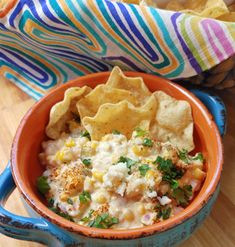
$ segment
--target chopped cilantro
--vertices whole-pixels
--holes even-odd
[[[68,214],[64,212],[63,212],[57,207],[50,207],[49,209],[58,215],[70,221],[74,222],[73,218]]]
[[[54,205],[54,200],[55,199],[52,198],[48,199],[48,205],[49,207],[53,207]]]
[[[138,128],[135,129],[136,135],[135,133],[135,137],[140,137],[145,136],[148,132],[147,131],[142,129],[138,127]]]
[[[90,218],[87,216],[86,216],[82,218],[81,221],[86,223],[89,222]]]
[[[38,177],[36,182],[37,186],[37,188],[41,194],[45,195],[50,189],[50,187],[47,181],[47,177],[45,176],[42,176]]]
[[[106,229],[111,227],[112,225],[117,224],[119,223],[119,219],[115,217],[111,217],[108,213],[104,213],[100,215],[99,215],[93,220],[91,220],[88,224],[88,226],[98,228]]]
[[[90,201],[91,200],[91,196],[89,192],[88,191],[84,191],[79,195],[79,199],[81,203],[86,203]]]
[[[139,169],[141,176],[145,176],[148,170],[150,170],[150,168],[148,164],[144,164],[140,166],[139,165]]]
[[[117,130],[114,130],[113,129],[112,134],[116,135],[120,135],[121,133],[121,132]]]
[[[169,174],[170,174],[173,167],[173,164],[171,160],[167,159],[166,160],[163,158],[159,156],[158,156],[155,162],[153,162],[158,164],[158,170],[159,170],[164,173]]]
[[[67,201],[68,204],[73,205],[73,200],[70,198],[68,198]]]
[[[111,223],[114,224],[118,224],[119,223],[119,219],[116,217],[112,217],[111,219]]]
[[[90,219],[92,215],[94,211],[95,210],[91,209],[88,214],[88,216]]]
[[[152,147],[153,145],[153,141],[152,140],[148,138],[144,138],[143,143],[142,142],[143,146],[149,147]]]
[[[95,210],[91,209],[88,214],[89,215],[84,217],[80,220],[86,223],[90,221],[91,218],[94,211]]]
[[[178,156],[179,154],[179,158],[183,161],[188,164],[190,161],[190,159],[188,155],[188,151],[185,149],[181,150],[183,151],[179,151]]]
[[[91,164],[91,159],[83,159],[82,162],[85,166],[90,166]]]
[[[177,169],[176,166],[175,167],[170,159],[165,159],[159,156],[158,156],[155,162],[154,163],[158,164],[158,165],[157,169],[161,171],[163,173],[163,177],[162,180],[168,182],[170,185],[172,189],[176,189],[178,186],[177,178],[178,179],[180,179],[183,175],[184,174],[183,170]]]
[[[135,165],[137,162],[127,157],[121,156],[118,161],[117,163],[126,163],[127,168],[129,169],[129,174],[131,171],[131,167]]]
[[[165,220],[169,218],[171,214],[171,210],[173,210],[169,207],[160,207],[162,206],[158,207],[158,211],[159,209],[157,216],[157,218],[161,218],[162,216],[163,220]]]
[[[73,217],[68,214],[63,212],[58,212],[57,214],[62,217],[70,221],[74,222],[73,218],[71,218]]]
[[[204,160],[204,158],[202,153],[197,153],[196,157],[193,158],[193,160],[200,160],[202,163]]]
[[[162,180],[168,182],[170,185],[172,189],[176,189],[179,185],[178,181],[172,178],[168,175],[163,175]]]
[[[85,130],[86,131],[81,132],[81,137],[85,137],[89,139],[90,141],[91,139],[89,132]]]
[[[204,158],[202,153],[200,152],[199,154],[198,152],[196,156],[192,158],[188,155],[188,151],[185,149],[181,150],[183,151],[179,151],[178,156],[179,154],[179,158],[183,161],[188,164],[188,162],[189,164],[191,160],[200,160],[202,163],[204,160]]]
[[[192,186],[190,185],[186,185],[181,188],[182,187],[179,187],[173,190],[172,196],[176,199],[177,203],[182,206],[185,207],[188,205],[190,198],[192,195]]]

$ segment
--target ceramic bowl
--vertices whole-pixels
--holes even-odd
[[[66,89],[72,86],[82,86],[87,85],[94,87],[100,83],[105,83],[109,75],[109,72],[104,72],[81,77],[56,88],[44,97],[32,107],[24,117],[19,126],[13,143],[10,163],[0,178],[0,232],[11,237],[33,241],[40,242],[50,246],[166,246],[173,246],[188,238],[193,231],[198,227],[209,213],[218,193],[219,181],[221,173],[223,158],[221,139],[219,131],[209,112],[202,102],[192,93],[178,85],[156,76],[141,73],[127,72],[126,75],[131,76],[142,76],[150,91],[161,90],[178,99],[187,100],[191,106],[195,124],[194,131],[194,138],[196,146],[195,151],[201,151],[205,155],[206,161],[207,177],[199,193],[193,201],[185,210],[174,217],[159,223],[141,228],[128,230],[98,229],[81,226],[66,220],[57,215],[48,209],[43,199],[37,191],[35,184],[36,178],[42,174],[43,168],[40,164],[38,158],[41,143],[45,138],[45,127],[48,123],[49,111],[54,104],[62,99]],[[3,207],[8,196],[15,187],[15,184],[22,196],[28,209],[31,218],[27,218],[14,215],[7,211]],[[223,105],[217,98],[197,90],[193,92],[204,101],[212,111],[222,134],[225,127],[224,114],[225,110]]]

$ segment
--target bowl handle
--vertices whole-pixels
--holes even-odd
[[[215,95],[210,92],[199,89],[191,89],[190,91],[201,100],[210,112],[212,115],[222,137],[225,135],[226,131],[227,123],[226,108],[221,98],[216,95]]]
[[[15,215],[7,211],[4,207],[5,203],[10,195],[16,187],[12,174],[10,167],[10,161],[7,166],[3,172],[0,176],[0,233],[1,233],[7,236],[23,240],[32,241],[45,244],[48,246],[64,246],[64,243],[71,243],[71,240],[68,235],[61,229],[47,221],[42,218],[31,218]]]

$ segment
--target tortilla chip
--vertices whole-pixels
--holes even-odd
[[[153,94],[157,101],[158,107],[154,121],[152,123],[150,131],[159,141],[163,142],[170,141],[174,145],[180,149],[186,149],[190,151],[194,149],[193,134],[193,121],[191,109],[190,104],[186,101],[181,100],[177,100],[168,95],[161,91],[158,91]]]
[[[59,138],[60,134],[68,129],[68,123],[74,118],[74,114],[80,117],[82,125],[90,134],[92,140],[99,140],[108,133],[112,133],[114,130],[118,130],[128,138],[131,138],[133,132],[136,127],[140,127],[150,131],[155,138],[162,142],[169,141],[180,149],[186,149],[190,151],[194,148],[193,137],[193,122],[191,108],[188,102],[175,99],[161,91],[157,91],[152,94],[145,85],[142,78],[127,78],[118,67],[115,67],[112,72],[106,84],[98,85],[94,90],[88,87],[78,88],[80,87],[69,88],[65,93],[64,100],[53,106],[50,113],[50,120],[45,132],[50,138],[55,139]]]
[[[66,129],[66,123],[73,118],[73,113],[77,115],[78,115],[77,109],[76,106],[77,101],[83,97],[91,91],[92,89],[86,86],[85,86],[81,88],[79,87],[72,87],[66,90],[65,92],[63,101],[59,102],[52,107],[50,113],[49,122],[46,128],[46,135],[52,139],[56,139],[59,138],[60,134]]]
[[[114,67],[106,84],[106,85],[112,87],[110,88],[115,88],[122,89],[130,91],[133,95],[133,96],[137,98],[139,102],[143,103],[142,104],[146,102],[146,101],[151,95],[151,93],[145,84],[142,77],[129,77],[125,76],[119,67]]]
[[[151,6],[155,7],[153,6],[157,7],[157,4],[152,0],[112,0],[118,2],[122,2],[130,4],[137,4],[145,6]]]
[[[235,22],[235,12],[231,12],[233,13],[226,14],[219,17],[219,20],[229,22]]]
[[[144,120],[150,121],[153,119],[156,112],[157,103],[155,97],[151,95],[145,105],[138,107],[133,106],[132,104],[125,100],[118,103],[114,104],[109,103],[101,105],[97,113],[93,118],[89,117],[85,117],[81,120],[84,126],[91,135],[92,140],[99,140],[105,135],[112,132],[114,130],[118,130],[128,138],[130,138],[135,128]]]
[[[101,84],[103,85],[99,85],[94,89],[87,95],[78,102],[76,106],[77,106],[79,114],[81,119],[86,116],[89,117],[93,117],[97,113],[100,106],[106,103],[111,103],[115,104],[121,101],[126,100],[134,105],[138,105],[141,103],[133,96],[132,92],[126,90],[114,88]]]
[[[190,14],[197,15],[203,17],[213,18],[217,18],[227,13],[229,13],[228,7],[226,5],[223,0],[183,0],[185,1],[179,0],[172,0],[167,4],[166,9],[174,11],[178,11]]]
[[[193,130],[193,123],[190,124],[180,132],[176,132],[170,131],[166,128],[163,127],[159,125],[153,125],[150,131],[159,141],[163,142],[167,142],[169,141],[171,143],[180,150],[186,149],[187,150],[190,152],[191,151],[194,149],[194,144],[192,136]]]

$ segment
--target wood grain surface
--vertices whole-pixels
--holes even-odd
[[[235,247],[235,88],[217,92],[220,97],[221,96],[226,105],[228,113],[228,124],[227,133],[224,139],[224,156],[225,158],[224,167],[221,180],[221,191],[211,214],[204,223],[181,247]],[[34,104],[34,100],[28,96],[11,83],[6,80],[2,77],[0,77],[0,120],[1,118],[0,127],[0,173],[4,170],[9,158],[12,141],[17,127],[21,119],[28,109]],[[16,189],[7,202],[6,207],[9,211],[19,215],[27,215],[20,200],[19,194]],[[0,246],[3,247],[28,247],[26,246],[38,247],[43,245],[17,240],[6,237],[0,234]]]

